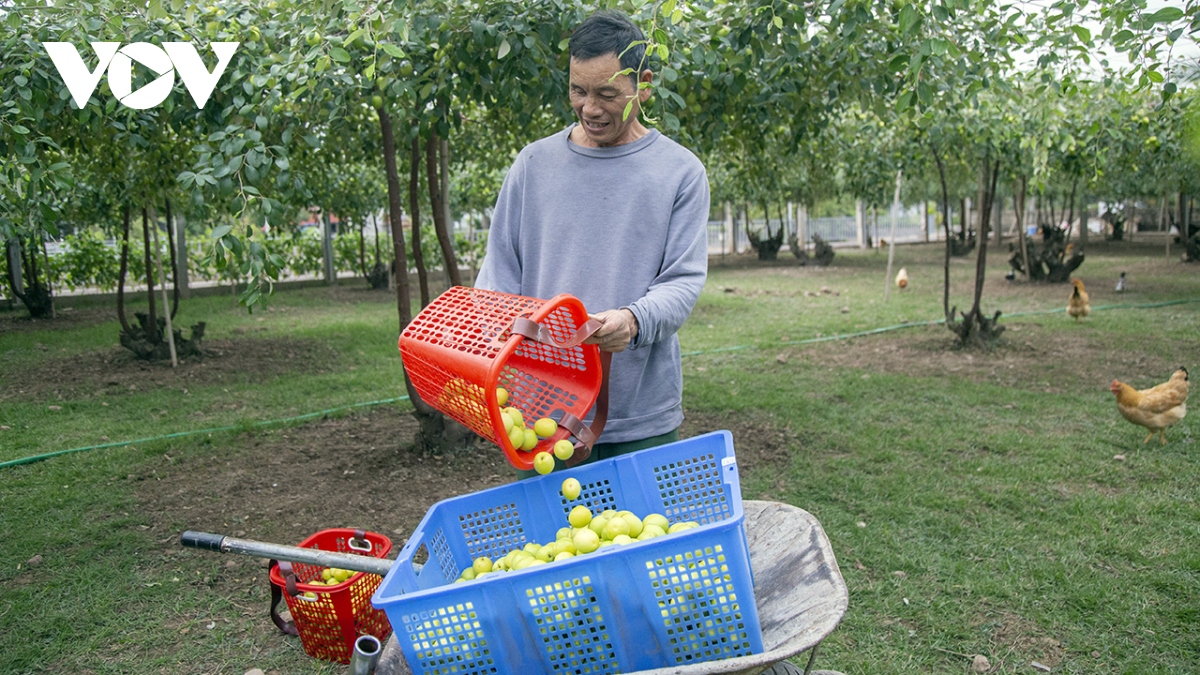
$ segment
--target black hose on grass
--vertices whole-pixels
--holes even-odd
[[[98,449],[144,443],[201,434],[230,431],[281,424],[314,418],[350,409],[409,400],[408,395],[394,398],[352,404],[297,416],[207,429],[179,432],[148,438],[108,443],[53,452],[4,462],[0,462],[0,469],[36,462],[58,456]],[[799,340],[786,340],[776,344],[801,345],[873,335],[907,328],[922,327],[944,324],[945,319],[900,324],[865,331]],[[1154,303],[1102,305],[1092,307],[1093,311],[1139,308],[1153,308],[1199,302],[1199,298]],[[681,353],[681,356],[692,356],[759,348],[757,345],[737,345],[726,347]],[[1007,317],[1033,316],[1066,312],[1065,308],[1010,313]]]

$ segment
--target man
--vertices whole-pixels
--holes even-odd
[[[693,153],[640,122],[639,111],[651,91],[636,86],[653,78],[643,62],[644,45],[628,46],[646,38],[628,17],[618,12],[600,11],[583,22],[570,37],[569,97],[578,121],[562,131],[525,147],[510,168],[498,198],[476,287],[532,297],[549,298],[560,293],[573,294],[603,326],[589,341],[614,354],[610,376],[610,404],[608,422],[588,462],[677,440],[682,416],[682,369],[677,333],[696,302],[707,274],[707,221],[711,199],[705,169]],[[630,99],[634,102],[627,118],[623,114]],[[632,74],[615,75],[628,67]]]

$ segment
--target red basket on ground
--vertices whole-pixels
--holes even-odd
[[[602,354],[596,346],[581,343],[599,328],[576,297],[565,294],[546,300],[458,286],[443,293],[413,319],[399,338],[399,348],[407,374],[422,400],[501,447],[510,463],[520,469],[532,469],[535,454],[550,450],[555,442],[573,435],[577,451],[568,464],[584,460],[603,427],[607,407],[606,376],[610,354]],[[557,420],[560,429],[528,452],[513,446],[506,432],[497,398],[497,387],[504,387],[510,396],[506,406],[519,409],[529,427],[538,419],[548,417]],[[591,429],[580,421],[600,399]]]
[[[334,586],[314,585],[306,582],[320,579],[323,567],[299,563],[283,563],[270,567],[270,582],[282,591],[305,652],[315,658],[348,664],[352,656],[354,643],[361,635],[371,635],[383,641],[393,631],[385,613],[372,607],[369,599],[383,580],[379,575],[356,572],[344,581]],[[351,529],[340,528],[323,530],[305,539],[299,546],[340,553],[352,553],[383,558],[389,553],[392,545],[390,539],[380,534]]]

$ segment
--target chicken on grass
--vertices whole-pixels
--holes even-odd
[[[1118,380],[1113,380],[1109,389],[1115,394],[1118,408],[1123,417],[1130,422],[1149,429],[1150,433],[1142,443],[1146,444],[1158,431],[1161,443],[1165,444],[1165,429],[1181,421],[1186,414],[1186,402],[1189,393],[1188,372],[1183,366],[1173,373],[1168,381],[1148,389],[1138,390]]]

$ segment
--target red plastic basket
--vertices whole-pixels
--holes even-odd
[[[530,470],[536,453],[550,450],[556,441],[575,435],[577,449],[586,444],[589,452],[594,439],[579,423],[600,397],[605,369],[597,346],[578,343],[595,328],[580,300],[565,293],[546,300],[458,286],[443,293],[414,318],[399,337],[399,348],[408,377],[424,401],[502,448],[511,465]],[[561,424],[557,432],[527,452],[513,446],[506,433],[497,398],[497,387],[504,387],[510,395],[506,406],[517,407],[530,427],[534,420],[550,416]],[[530,339],[529,322],[515,333],[513,326],[522,318],[534,323],[541,337]],[[602,426],[602,417],[598,409],[595,427]]]
[[[282,590],[305,652],[314,658],[349,664],[355,640],[362,635],[371,635],[383,641],[393,631],[385,613],[371,606],[370,598],[383,579],[379,575],[357,572],[336,586],[314,585],[306,583],[319,578],[323,567],[297,563],[284,563],[270,569],[270,582]],[[320,531],[301,542],[300,547],[343,553],[352,553],[383,558],[390,552],[392,544],[387,536],[353,529],[340,528]],[[315,593],[315,598],[305,597],[306,592]]]

